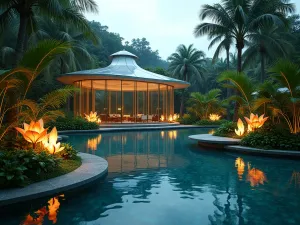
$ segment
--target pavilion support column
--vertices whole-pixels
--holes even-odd
[[[96,111],[95,106],[95,93],[96,95],[93,85],[93,81],[91,81],[91,103],[92,111],[95,112]]]
[[[147,124],[149,119],[149,117],[148,119],[149,115],[149,98],[150,98],[149,94],[148,83],[147,84],[147,94],[146,95],[147,101],[146,105],[147,107],[146,112],[147,110]]]

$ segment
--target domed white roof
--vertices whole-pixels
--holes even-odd
[[[118,52],[111,55],[112,61],[110,65],[106,67],[102,68],[80,71],[65,74],[60,76],[58,80],[66,84],[72,84],[77,81],[88,80],[120,80],[141,81],[154,83],[165,84],[172,86],[176,89],[183,89],[191,85],[187,82],[183,81],[169,77],[158,74],[145,70],[138,66],[136,62],[137,56],[127,51],[123,50]]]

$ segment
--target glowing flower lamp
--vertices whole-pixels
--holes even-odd
[[[252,131],[263,126],[263,124],[267,121],[268,117],[265,117],[264,119],[264,114],[259,117],[257,113],[256,115],[252,113],[250,114],[250,118],[246,117],[244,117],[249,126],[248,125],[248,130],[251,131]]]
[[[244,134],[245,130],[244,125],[241,119],[239,119],[237,123],[237,125],[238,129],[235,129],[235,133],[239,136],[242,136]]]
[[[44,129],[44,126],[43,119],[38,120],[40,121],[34,122],[36,121],[31,121],[30,124],[28,124],[24,123],[24,129],[17,127],[15,127],[16,130],[22,134],[25,140],[33,144],[33,148],[35,149],[36,144],[43,141],[47,138],[47,129]]]
[[[176,114],[173,115],[173,120],[175,121],[180,117]]]
[[[174,116],[170,115],[168,120],[170,121],[168,122],[172,122],[173,121],[173,117]]]
[[[211,121],[216,121],[220,120],[221,116],[217,114],[211,114],[210,113],[209,118]]]
[[[89,115],[85,114],[83,115],[85,115],[85,119],[90,122],[92,122],[101,123],[101,119],[97,116],[97,112],[93,112],[91,111]]]
[[[162,114],[160,120],[163,121],[165,120],[164,114],[163,116]]]
[[[60,142],[57,143],[58,135],[56,127],[55,126],[49,134],[48,137],[49,138],[44,141],[43,142],[45,148],[52,154],[54,154],[63,150],[64,148],[65,147],[60,147]]]

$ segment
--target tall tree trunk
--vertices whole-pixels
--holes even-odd
[[[23,55],[24,49],[24,44],[26,37],[26,31],[28,20],[28,15],[25,13],[20,13],[20,24],[18,34],[17,42],[15,50],[16,52],[16,60],[15,64],[17,65],[21,59]]]
[[[243,47],[243,42],[237,42],[238,59],[237,72],[242,72],[242,50],[244,46]],[[235,103],[234,113],[233,120],[236,121],[238,120],[238,116],[239,106],[237,100]]]
[[[226,51],[226,56],[227,70],[231,69],[230,68],[230,55],[229,48],[227,48]],[[230,113],[229,113],[231,108],[230,103],[227,108],[227,120],[230,120]],[[231,93],[230,88],[227,88],[227,97],[228,99],[231,95]],[[227,82],[230,83],[230,81]]]
[[[263,83],[265,79],[265,57],[263,53],[261,53],[261,80],[260,78],[261,82],[262,83]]]
[[[15,50],[16,54],[15,60],[13,66],[16,67],[21,59],[23,54],[24,48],[24,43],[26,36],[26,28],[28,20],[28,17],[26,13],[20,13],[20,22],[18,34],[17,42]],[[10,124],[14,122],[16,118],[18,111],[16,107],[15,109],[8,110],[7,119],[8,123]],[[7,93],[9,101],[9,106],[15,105],[17,101],[17,95],[15,91],[16,90],[11,90]]]

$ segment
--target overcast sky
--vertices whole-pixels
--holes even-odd
[[[94,0],[98,3],[100,14],[88,14],[86,15],[89,20],[99,21],[102,25],[106,25],[109,27],[109,31],[119,33],[125,40],[130,42],[134,38],[140,38],[145,37],[150,43],[153,50],[158,50],[161,57],[165,59],[174,52],[179,44],[183,44],[187,45],[192,44],[197,48],[206,52],[207,56],[211,57],[214,51],[213,49],[209,51],[207,49],[209,42],[206,37],[196,38],[193,35],[193,31],[195,26],[200,23],[198,16],[202,4],[211,4],[220,2],[220,0],[142,0]],[[297,13],[300,13],[300,0],[292,0],[292,2],[296,2]]]

